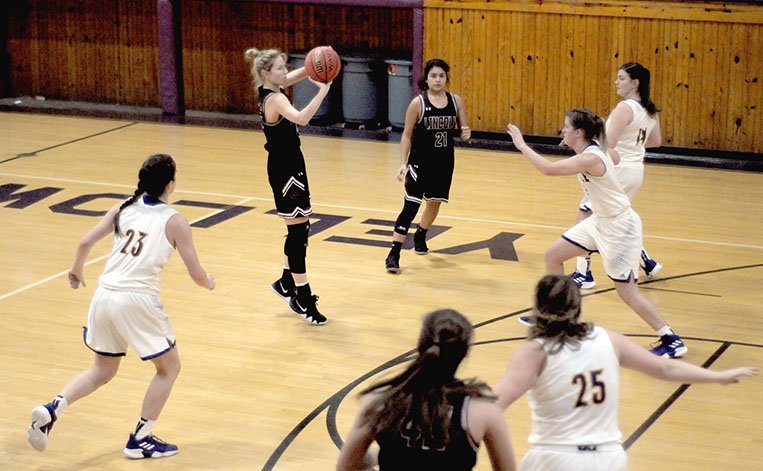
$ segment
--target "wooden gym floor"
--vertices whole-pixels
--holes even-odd
[[[450,205],[443,205],[426,257],[403,251],[401,276],[387,275],[383,268],[392,223],[402,204],[401,187],[394,178],[400,153],[397,143],[303,136],[315,214],[308,255],[308,275],[329,323],[319,328],[305,324],[267,287],[280,273],[285,225],[275,216],[265,172],[264,135],[255,131],[0,112],[0,251],[4,268],[0,274],[0,469],[17,470],[141,469],[148,466],[174,470],[333,469],[340,444],[358,408],[356,393],[369,382],[391,372],[415,345],[422,316],[433,309],[450,306],[466,314],[477,327],[474,346],[458,375],[496,382],[526,331],[515,319],[530,307],[533,285],[543,273],[543,250],[574,222],[580,190],[575,177],[544,177],[514,153],[459,148]],[[173,154],[179,166],[174,204],[194,225],[194,237],[202,263],[215,277],[219,287],[211,293],[194,285],[176,254],[165,269],[162,298],[176,330],[183,370],[155,430],[157,435],[180,446],[180,454],[156,463],[134,464],[120,452],[139,415],[141,400],[154,368],[129,352],[116,379],[63,413],[53,430],[48,450],[40,454],[27,445],[25,432],[32,407],[50,400],[75,373],[90,366],[93,354],[81,344],[81,327],[111,243],[106,239],[94,248],[86,268],[87,287],[71,291],[65,277],[79,239],[119,197],[133,192],[139,166],[146,156],[158,152]],[[634,205],[644,221],[646,248],[666,267],[659,278],[642,286],[689,345],[688,361],[720,367],[763,364],[763,174],[648,164],[644,185]],[[685,387],[624,371],[622,377],[621,426],[632,469],[759,469],[763,440],[762,383],[759,377],[732,386],[704,385]],[[653,339],[649,328],[617,298],[595,255],[596,289],[585,294],[584,317],[625,333],[646,347]],[[505,413],[518,457],[526,452],[530,412],[523,398]],[[489,462],[482,449],[477,469],[488,469]]]

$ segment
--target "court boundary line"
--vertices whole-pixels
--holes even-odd
[[[20,158],[36,156],[39,153],[56,148],[102,135],[116,131],[138,124],[140,122],[132,122],[124,125],[109,129],[79,138],[64,142],[40,149],[27,152],[20,153],[13,157],[0,161],[0,165]]]

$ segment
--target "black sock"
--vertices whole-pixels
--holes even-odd
[[[295,285],[291,272],[289,268],[284,268],[282,274],[281,280],[281,284],[284,289],[293,289]]]
[[[390,251],[390,254],[397,255],[399,255],[401,251],[402,246],[402,242],[398,242],[394,241],[392,243],[392,247]]]
[[[296,286],[296,290],[298,299],[305,301],[309,299],[310,298],[312,294],[311,289],[309,283],[301,286]]]
[[[425,237],[427,233],[428,229],[421,227],[423,226],[418,225],[416,230],[417,234],[420,234],[424,236]]]

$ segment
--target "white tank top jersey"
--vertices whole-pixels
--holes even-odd
[[[604,163],[606,168],[604,175],[598,177],[585,173],[578,174],[578,178],[585,192],[589,198],[589,205],[595,215],[600,218],[605,218],[617,216],[630,208],[630,200],[624,192],[621,182],[618,178],[611,158],[600,148],[598,144],[594,143],[583,150],[582,153],[589,153],[597,155]]]
[[[630,124],[625,127],[615,148],[623,162],[642,162],[646,151],[645,146],[645,141],[654,128],[657,122],[656,118],[649,115],[640,102],[634,99],[628,99],[623,101],[632,109],[633,114],[633,118]],[[607,130],[609,127],[610,119],[608,118],[606,124]]]
[[[530,445],[593,445],[619,441],[622,435],[618,423],[619,387],[619,363],[608,335],[604,328],[594,327],[593,332],[576,346],[566,345],[558,352],[547,356],[546,366],[527,395],[532,414],[532,423],[529,441]],[[548,353],[556,345],[547,339],[536,339]]]
[[[119,219],[120,233],[114,235],[112,251],[103,273],[99,279],[100,285],[108,289],[158,295],[161,288],[160,275],[174,249],[166,236],[165,228],[167,221],[178,212],[163,202],[154,202],[142,195],[136,202],[122,210]]]

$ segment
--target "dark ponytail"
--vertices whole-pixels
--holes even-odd
[[[377,393],[368,410],[367,420],[375,436],[397,433],[409,424],[421,432],[421,439],[431,447],[443,447],[449,443],[448,429],[451,420],[460,420],[450,416],[451,404],[449,400],[452,396],[493,397],[489,386],[476,380],[462,381],[455,378],[455,372],[468,351],[473,331],[471,324],[462,314],[450,309],[433,311],[425,318],[419,340],[416,357],[404,371],[393,378],[376,383],[364,390],[360,394]]]
[[[640,98],[640,102],[649,115],[653,116],[660,111],[656,104],[651,100],[650,93],[650,85],[651,81],[650,76],[650,71],[639,63],[634,62],[630,62],[622,65],[620,69],[627,73],[632,80],[639,80],[638,91]]]
[[[158,201],[158,199],[164,192],[167,185],[175,179],[176,166],[172,157],[166,154],[156,154],[147,158],[142,165],[139,171],[139,179],[135,193],[121,205],[114,219],[114,230],[116,234],[120,233],[119,222],[119,218],[122,211],[127,207],[135,203],[139,197],[145,193],[154,201]]]

